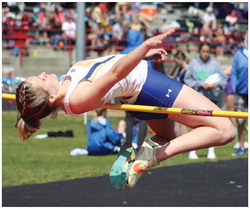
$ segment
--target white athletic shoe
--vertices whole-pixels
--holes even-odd
[[[129,171],[128,176],[127,185],[129,188],[133,188],[142,174],[149,170],[150,168],[155,166],[158,164],[156,159],[155,154],[156,149],[160,148],[161,146],[155,142],[149,139],[145,140],[138,152],[136,156],[135,160],[131,166],[131,168]]]
[[[208,150],[207,158],[210,159],[216,159],[216,155],[214,149],[215,151],[214,147],[209,147]]]
[[[188,157],[188,159],[195,160],[195,159],[199,159],[198,154],[197,156],[196,151],[190,151]]]
[[[244,144],[244,148],[247,149],[248,149],[248,141],[245,141]]]
[[[207,158],[208,159],[216,159],[216,154],[214,153],[208,153]]]
[[[234,146],[234,147],[232,148],[237,149],[240,147],[239,141],[237,141]]]
[[[237,141],[234,146],[233,148],[235,149],[239,149],[240,145],[238,141]],[[248,149],[248,141],[245,141],[244,144],[244,148],[247,149]]]

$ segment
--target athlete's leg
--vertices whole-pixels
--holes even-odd
[[[225,144],[231,141],[234,137],[235,133],[233,125],[228,118],[217,117],[197,116],[170,114],[167,119],[148,120],[147,122],[156,134],[156,135],[150,139],[162,145],[161,147],[155,147],[154,145],[150,147],[143,146],[140,148],[135,161],[134,161],[128,174],[128,178],[127,187],[134,187],[143,172],[147,171],[149,168],[166,159],[177,154],[190,151],[213,146],[217,146]],[[220,110],[217,106],[205,97],[187,86],[183,86],[172,107],[177,108],[182,108],[214,110]],[[174,122],[175,121],[192,128],[193,129],[189,132],[178,137],[178,133],[175,131]]]
[[[168,119],[162,120],[152,120],[148,121],[149,126],[156,132],[156,136],[152,140],[163,143],[164,138],[168,140],[167,143],[157,150],[155,153],[157,161],[159,162],[177,154],[189,151],[196,150],[209,147],[214,146],[224,145],[234,139],[235,135],[234,127],[232,123],[228,118],[218,117],[196,116],[176,114],[169,114]],[[183,86],[173,105],[174,108],[206,109],[207,110],[220,110],[218,106],[217,106],[205,97],[200,94],[189,87]],[[191,131],[183,135],[179,136],[174,131],[173,125],[168,126],[166,125],[174,123],[170,120],[173,120],[192,128],[194,128]]]

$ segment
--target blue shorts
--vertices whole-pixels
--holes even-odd
[[[172,107],[173,104],[176,98],[181,90],[183,86],[183,83],[177,81],[157,71],[150,68],[149,67],[147,78],[137,99],[134,103],[134,104],[139,105],[156,106],[163,107]],[[147,113],[141,112],[129,111],[132,115],[139,119],[143,120],[158,119],[163,119],[168,117],[168,114],[154,113]]]

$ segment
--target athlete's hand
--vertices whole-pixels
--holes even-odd
[[[161,34],[148,39],[143,43],[149,47],[149,49],[160,48],[164,48],[164,45],[163,44],[165,39],[171,36],[178,28],[179,27],[175,27],[175,28],[170,29],[166,32]]]
[[[146,60],[154,60],[152,61],[160,63],[164,62],[165,58],[168,54],[163,48],[158,48],[156,49],[150,49],[144,58]]]

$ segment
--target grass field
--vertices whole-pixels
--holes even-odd
[[[44,119],[42,127],[36,134],[45,134],[49,131],[59,131],[73,130],[75,135],[73,138],[69,137],[52,137],[44,139],[36,139],[33,137],[27,141],[23,142],[19,140],[16,129],[14,127],[16,119],[16,112],[2,112],[2,183],[3,187],[9,186],[47,182],[96,176],[107,175],[117,155],[101,156],[70,156],[70,151],[75,148],[86,148],[87,141],[86,128],[83,124],[83,116],[64,116],[63,114],[59,114],[56,120],[50,118]],[[161,163],[159,166],[166,166],[182,164],[208,161],[206,157],[207,149],[197,151],[200,158],[197,160],[191,160],[187,159],[188,153],[180,154]],[[235,143],[235,140],[223,147],[216,147],[215,151],[217,156],[217,160],[232,159],[231,153],[234,152],[233,147]],[[115,128],[121,118],[109,118]],[[240,157],[243,158],[247,158],[248,157],[247,153]]]

